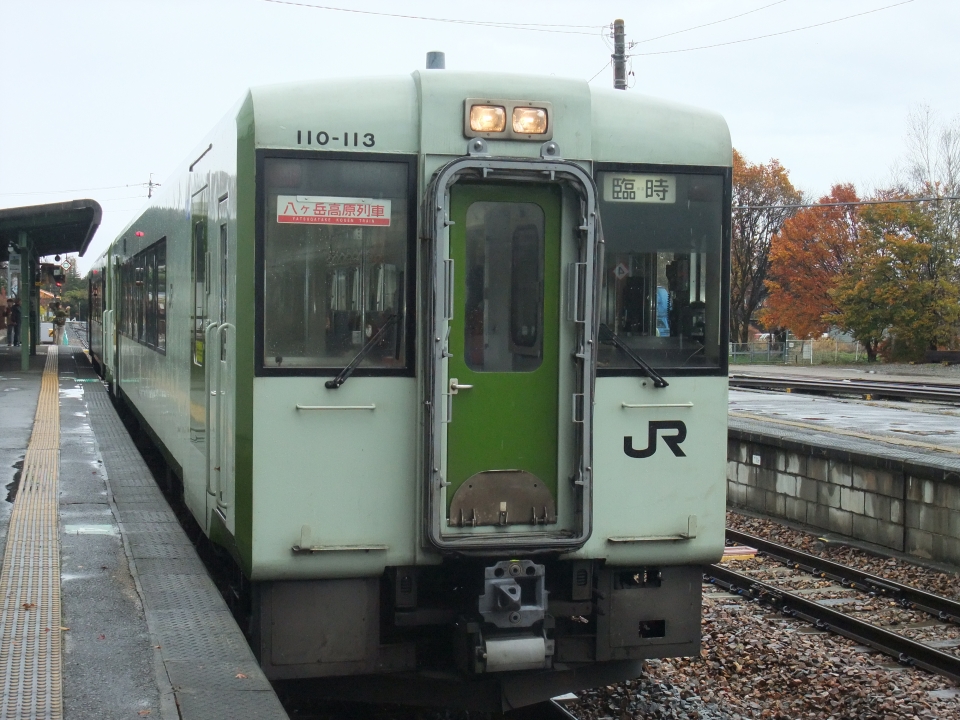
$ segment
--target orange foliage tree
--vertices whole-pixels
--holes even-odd
[[[960,289],[954,279],[959,259],[951,246],[941,242],[933,214],[921,206],[906,203],[875,206],[863,210],[863,248],[852,260],[849,268],[832,294],[840,311],[839,324],[852,332],[865,345],[872,360],[882,342],[887,344],[889,358],[901,360],[922,360],[925,352],[940,347],[954,347],[960,328]]]
[[[802,193],[794,188],[789,180],[787,170],[774,158],[766,164],[751,164],[740,153],[733,150],[733,204],[736,208],[732,220],[730,334],[733,342],[747,342],[751,323],[767,296],[766,280],[769,267],[770,240],[779,232],[785,220],[797,212],[788,206],[802,202]]]
[[[806,338],[820,335],[837,322],[839,313],[833,293],[860,245],[860,218],[857,206],[839,206],[830,204],[860,201],[852,184],[839,184],[832,187],[830,194],[819,199],[824,206],[804,209],[785,221],[781,231],[771,239],[769,277],[766,281],[768,297],[758,317],[766,326],[789,328],[797,337]]]

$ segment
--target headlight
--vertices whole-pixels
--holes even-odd
[[[506,126],[506,112],[504,107],[492,105],[471,105],[469,120],[470,129],[475,132],[503,132]]]
[[[517,107],[513,109],[512,122],[514,132],[520,134],[544,134],[547,130],[547,112],[544,108],[522,107]]]
[[[464,137],[469,138],[483,137],[493,140],[526,141],[542,142],[553,138],[555,121],[552,103],[535,99],[512,99],[500,97],[480,96],[465,98],[463,108],[463,129]]]

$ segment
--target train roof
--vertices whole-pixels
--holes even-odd
[[[468,98],[489,98],[552,103],[556,119],[552,135],[564,158],[587,161],[718,166],[731,165],[731,140],[725,120],[715,112],[631,92],[593,87],[584,81],[547,76],[426,70],[404,76],[325,79],[252,88],[248,101],[252,103],[256,147],[371,151],[459,156],[466,153],[467,140],[464,136],[464,101]],[[488,140],[492,155],[539,157],[540,141]],[[359,139],[370,133],[376,142],[372,147],[354,146],[354,132]],[[322,147],[317,145],[318,136],[326,140]]]
[[[552,103],[554,116],[552,140],[558,144],[561,158],[589,162],[727,167],[732,165],[732,147],[727,123],[718,113],[637,93],[592,86],[583,80],[536,75],[425,70],[406,75],[320,79],[254,87],[237,103],[173,173],[173,178],[186,177],[200,161],[225,151],[235,157],[236,145],[224,147],[222,138],[252,133],[256,149],[325,150],[365,153],[388,153],[460,157],[467,153],[468,138],[463,135],[466,98],[483,98]],[[148,208],[162,206],[185,209],[190,196],[170,180],[145,208],[135,213],[118,237],[125,235]],[[540,157],[541,140],[488,140],[490,155],[510,157]],[[106,250],[95,263],[104,263]],[[318,135],[327,141],[318,145]]]

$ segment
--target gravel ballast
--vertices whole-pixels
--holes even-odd
[[[775,615],[766,608],[708,586],[704,590],[701,657],[647,662],[645,676],[635,681],[586,692],[569,709],[583,720],[636,718],[726,720],[765,718],[784,720],[797,718],[879,720],[960,718],[960,690],[947,679],[902,665],[844,638],[816,630],[804,622]],[[903,559],[882,557],[854,548],[823,542],[817,536],[791,529],[772,521],[729,513],[728,524],[738,530],[763,537],[938,594],[959,597],[960,579],[957,575],[915,565]]]

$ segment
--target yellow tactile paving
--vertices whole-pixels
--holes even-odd
[[[25,458],[19,487],[10,520],[0,579],[0,598],[2,605],[0,616],[0,720],[54,720],[62,718],[60,567],[58,524],[59,438],[58,347],[49,346],[33,430]]]

